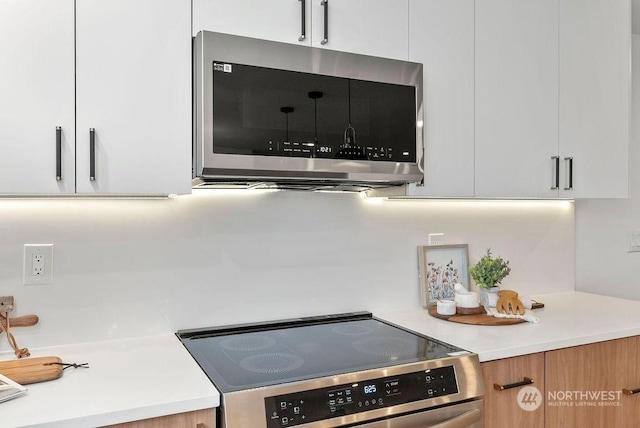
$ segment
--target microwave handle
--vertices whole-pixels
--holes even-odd
[[[306,1],[308,0],[297,0],[300,2],[301,6],[301,34],[298,38],[298,41],[303,42],[306,38]]]
[[[431,428],[466,428],[482,420],[482,414],[481,410],[477,409],[473,409],[453,418],[435,425],[431,426]]]
[[[320,4],[324,7],[324,36],[322,40],[321,39],[321,44],[324,45],[328,43],[328,0],[321,0]]]

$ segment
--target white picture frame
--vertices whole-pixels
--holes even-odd
[[[457,244],[455,245],[436,245],[418,246],[420,292],[421,304],[425,308],[433,304],[439,299],[454,299],[454,287],[455,283],[460,283],[468,290],[470,284],[468,266],[469,268],[468,244]]]

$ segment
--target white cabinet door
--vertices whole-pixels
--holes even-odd
[[[559,50],[560,95],[559,99],[560,111],[560,156],[563,163],[565,157],[573,157],[573,190],[564,191],[566,171],[561,174],[561,194],[565,197],[585,198],[628,197],[628,155],[630,112],[631,5],[629,0],[560,0],[560,41]]]
[[[74,152],[74,44],[73,0],[0,0],[0,194],[60,194],[73,193],[75,189]],[[56,127],[61,127],[61,179],[56,181]]]
[[[310,0],[312,5],[312,44],[317,47],[324,47],[329,49],[403,60],[408,60],[408,23],[409,15],[408,0],[326,0]]]
[[[280,0],[258,1],[217,0],[193,0],[193,16],[192,33],[194,37],[200,30],[205,30],[238,35],[275,41],[309,45],[311,38],[311,0]]]
[[[558,153],[558,0],[477,0],[476,4],[475,51],[475,114],[475,197],[556,197],[557,191],[552,188],[552,162],[550,158]]]
[[[77,166],[77,193],[154,194],[189,193],[191,185],[191,55],[190,4],[182,0],[81,0],[76,3]],[[95,181],[90,179],[90,128],[95,129]]]
[[[425,182],[423,187],[412,185],[408,191],[413,196],[473,197],[474,193],[474,0],[411,0],[409,4],[410,13],[409,32],[409,60],[424,64],[425,145]]]

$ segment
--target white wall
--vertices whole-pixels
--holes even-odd
[[[640,300],[640,252],[627,253],[627,231],[640,231],[640,36],[634,34],[632,46],[632,97],[629,165],[630,179],[630,188],[629,199],[619,200],[581,200],[576,202],[576,289],[591,292]]]
[[[196,191],[194,195],[162,200],[0,200],[0,295],[14,295],[17,303],[17,315],[34,313],[40,316],[39,326],[14,330],[19,346],[33,347],[172,332],[178,329],[358,310],[380,311],[419,307],[417,246],[428,244],[428,233],[445,232],[445,243],[468,243],[471,262],[477,261],[487,247],[511,261],[512,273],[503,284],[524,294],[573,289],[574,259],[574,208],[570,202],[373,202],[353,194],[284,192],[231,194],[218,192]],[[54,285],[22,286],[22,255],[24,243],[54,243]],[[0,352],[10,350],[7,340],[0,334]]]

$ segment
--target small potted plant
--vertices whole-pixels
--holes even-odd
[[[491,250],[488,248],[486,254],[475,264],[469,268],[469,273],[480,289],[480,304],[484,306],[488,306],[488,293],[491,292],[497,293],[499,290],[498,284],[510,273],[509,261],[505,261],[500,257],[492,257]]]

